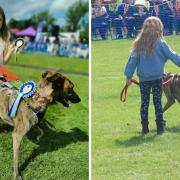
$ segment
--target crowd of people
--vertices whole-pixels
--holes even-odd
[[[37,41],[33,41],[27,40],[25,45],[23,49],[23,51],[28,52],[35,52],[46,53],[51,56],[61,56],[65,57],[82,58],[87,59],[89,55],[89,49],[88,44],[84,43],[80,43],[76,40],[75,36],[72,35],[70,39],[64,38],[62,39],[58,37],[47,37],[43,36]]]
[[[127,38],[132,38],[136,36],[140,30],[145,19],[150,16],[154,16],[160,18],[163,24],[164,28],[164,35],[171,35],[175,30],[176,34],[180,34],[180,0],[146,0],[142,1],[138,0],[124,0],[121,2],[117,0],[112,0],[106,1],[100,0],[92,1],[92,16],[91,14],[92,20],[92,39],[100,38],[103,39],[107,39],[109,34],[114,37],[118,39]]]
[[[47,53],[48,55],[53,56],[71,57],[76,58],[82,58],[87,59],[89,55],[89,49],[88,44],[84,43],[79,43],[73,36],[69,39],[62,39],[58,37],[43,37],[41,40],[37,41],[33,41],[27,40],[25,45],[21,51],[28,52]]]

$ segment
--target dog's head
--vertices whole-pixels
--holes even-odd
[[[46,81],[51,82],[52,84],[53,94],[52,92],[53,100],[56,101],[57,101],[61,103],[66,107],[69,107],[70,103],[79,103],[81,101],[80,98],[74,90],[74,84],[67,78],[61,74],[57,72],[47,71],[46,72],[42,74],[42,78]]]

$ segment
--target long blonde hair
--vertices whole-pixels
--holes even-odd
[[[158,38],[163,38],[163,25],[160,19],[152,16],[152,17],[147,18],[144,22],[141,31],[135,40],[133,44],[133,51],[136,55],[140,53],[141,53],[146,56],[150,55],[152,52],[154,48],[155,43]]]

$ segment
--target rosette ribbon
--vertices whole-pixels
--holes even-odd
[[[17,110],[19,106],[21,98],[24,97],[22,98],[27,98],[33,95],[35,92],[37,88],[37,86],[35,82],[31,81],[26,81],[28,82],[23,83],[20,88],[19,87],[18,93],[8,113],[8,116],[12,118],[14,118],[16,115]]]

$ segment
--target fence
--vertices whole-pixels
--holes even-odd
[[[163,24],[164,28],[164,35],[171,35],[175,32],[176,34],[180,34],[180,0],[174,1],[153,0],[149,1],[144,0],[137,0],[133,2],[130,0],[124,0],[122,4],[114,1],[109,3],[92,3],[91,18],[91,24],[92,40],[101,39],[106,39],[110,38],[113,39],[132,38],[136,36],[139,32],[142,26],[145,19],[150,16],[155,16],[160,18]]]

